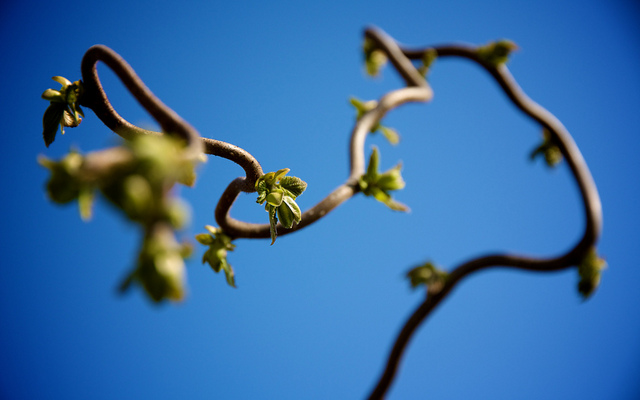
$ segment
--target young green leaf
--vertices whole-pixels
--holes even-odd
[[[584,300],[588,299],[595,291],[600,283],[601,277],[601,273],[607,266],[605,260],[599,257],[595,248],[591,248],[578,266],[578,271],[580,279],[578,286],[578,290]]]
[[[477,48],[477,56],[483,61],[491,65],[496,66],[506,63],[508,60],[510,53],[518,49],[518,46],[512,41],[503,39],[498,41],[488,43],[488,44]]]

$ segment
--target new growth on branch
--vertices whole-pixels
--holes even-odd
[[[429,260],[406,273],[413,288],[425,287],[425,298],[403,326],[394,343],[383,372],[369,398],[382,399],[392,383],[409,339],[431,312],[461,280],[477,271],[498,266],[542,272],[573,268],[578,272],[578,291],[586,299],[595,292],[606,264],[595,251],[602,224],[601,204],[595,184],[580,151],[563,125],[550,113],[525,95],[509,72],[506,63],[517,46],[511,41],[501,40],[479,46],[459,45],[432,46],[412,49],[403,47],[380,29],[370,28],[364,31],[364,65],[368,75],[377,75],[390,63],[407,85],[387,93],[376,100],[362,101],[351,97],[356,115],[349,146],[350,166],[346,180],[316,205],[303,212],[295,201],[307,188],[307,182],[289,174],[288,167],[265,174],[257,160],[247,151],[229,143],[201,137],[195,129],[153,95],[124,59],[106,46],[93,46],[85,54],[81,62],[82,80],[72,82],[60,76],[52,78],[63,87],[45,90],[41,97],[50,103],[43,116],[43,138],[47,148],[54,142],[58,129],[78,127],[85,116],[82,107],[90,109],[111,130],[126,140],[123,145],[82,155],[74,150],[57,162],[41,156],[38,161],[52,173],[45,187],[52,202],[63,204],[77,201],[82,219],[90,220],[94,198],[100,194],[129,220],[141,227],[142,239],[135,266],[119,286],[122,292],[137,284],[156,302],[184,300],[186,293],[186,259],[192,252],[191,244],[176,239],[189,220],[187,208],[174,189],[176,184],[194,185],[199,165],[211,154],[241,165],[246,175],[232,180],[223,193],[215,209],[216,226],[205,225],[207,232],[195,235],[196,241],[207,247],[201,259],[216,272],[224,271],[228,285],[235,288],[235,272],[227,260],[228,252],[236,249],[236,239],[271,239],[272,246],[277,238],[309,226],[358,193],[373,197],[393,210],[407,211],[408,207],[392,198],[392,193],[405,187],[400,164],[379,173],[379,150],[374,148],[365,167],[365,142],[368,135],[379,132],[393,145],[399,144],[399,133],[380,123],[387,113],[407,102],[429,102],[434,95],[427,79],[438,58],[455,57],[467,59],[485,69],[517,108],[540,125],[542,136],[541,144],[530,153],[532,160],[540,155],[551,168],[565,162],[577,184],[584,208],[585,228],[580,240],[566,253],[550,258],[504,254],[494,254],[472,259],[445,272]],[[99,61],[112,69],[130,92],[161,126],[161,132],[145,130],[126,121],[113,109],[101,84],[96,68]],[[229,213],[240,192],[257,193],[257,203],[265,206],[269,223],[258,224],[236,220]]]

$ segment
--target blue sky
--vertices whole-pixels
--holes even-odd
[[[48,173],[35,162],[39,153],[58,158],[74,147],[87,152],[119,143],[89,110],[82,124],[44,148],[41,121],[47,103],[39,98],[56,74],[77,81],[82,55],[92,44],[106,44],[124,56],[150,88],[205,136],[231,142],[254,154],[267,172],[286,167],[310,184],[297,203],[308,209],[346,179],[348,138],[355,117],[347,98],[373,99],[402,84],[390,68],[379,79],[369,79],[363,75],[360,49],[363,27],[374,24],[405,44],[418,46],[454,42],[479,44],[505,37],[520,46],[508,66],[528,95],[556,115],[572,133],[591,170],[602,197],[605,229],[598,248],[609,264],[596,296],[583,303],[576,292],[576,271],[537,274],[497,269],[480,273],[464,281],[415,334],[388,398],[393,399],[442,398],[541,399],[636,399],[640,394],[639,186],[640,27],[637,1],[465,1],[331,2],[154,2],[116,2],[5,2],[0,5],[4,136],[0,160],[3,263],[0,291],[0,397],[14,399],[212,398],[229,399],[350,399],[366,397],[380,373],[399,327],[423,298],[402,276],[412,267],[430,259],[447,269],[486,252],[501,250],[545,256],[557,255],[574,245],[584,225],[577,190],[564,166],[552,171],[527,158],[540,139],[540,129],[518,112],[484,71],[462,60],[438,60],[429,76],[436,95],[429,105],[408,105],[389,114],[385,121],[403,136],[396,148],[373,136],[366,144],[379,146],[383,170],[402,160],[407,187],[396,198],[412,207],[409,215],[394,213],[372,199],[357,196],[311,227],[275,242],[240,240],[229,259],[236,272],[237,290],[198,261],[204,249],[200,247],[188,263],[189,295],[184,304],[154,306],[138,290],[120,298],[114,288],[132,265],[140,234],[105,203],[98,203],[92,222],[81,222],[75,207],[50,204],[42,189]],[[214,222],[213,211],[222,190],[243,170],[225,160],[209,158],[194,189],[180,190],[192,207],[192,225],[183,234],[188,238]],[[106,67],[98,70],[117,112],[135,124],[154,127],[154,122],[131,98]],[[266,223],[266,214],[251,195],[242,196],[232,210],[236,218]]]

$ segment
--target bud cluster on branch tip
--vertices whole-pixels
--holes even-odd
[[[531,160],[535,160],[536,157],[540,156],[544,156],[546,164],[550,167],[555,167],[562,161],[563,157],[562,152],[553,139],[549,131],[545,128],[543,131],[543,139],[542,143],[531,152],[530,157]]]
[[[410,270],[407,274],[407,276],[410,280],[411,287],[414,289],[421,285],[426,285],[428,293],[435,293],[441,290],[449,274],[439,268],[431,262],[428,262]]]
[[[591,248],[580,263],[578,265],[578,272],[580,279],[578,285],[578,290],[579,292],[585,300],[593,294],[599,285],[601,277],[601,272],[606,268],[607,264],[603,259],[599,257],[595,248]]]
[[[177,273],[178,267],[184,264],[183,259],[175,260],[180,254],[186,255],[182,246],[174,246],[174,230],[183,227],[189,218],[188,206],[176,196],[172,189],[177,182],[194,184],[196,160],[189,156],[182,141],[167,135],[159,136],[139,136],[121,146],[91,153],[85,156],[73,151],[58,162],[40,156],[39,162],[52,172],[47,185],[48,196],[55,202],[65,204],[77,199],[83,220],[91,217],[92,201],[98,191],[130,220],[139,224],[143,229],[145,237],[139,256],[138,267],[131,282],[141,283],[153,300],[182,298],[183,289],[177,290],[177,282],[184,280],[184,272]],[[161,283],[170,278],[173,283]],[[165,227],[158,231],[158,225]],[[158,297],[161,292],[167,294]]]
[[[478,47],[476,51],[479,58],[486,63],[495,67],[508,61],[510,53],[518,49],[518,46],[512,41],[503,39],[493,42],[491,42],[483,46]]]
[[[377,147],[373,147],[366,173],[360,177],[358,182],[360,190],[367,196],[372,196],[377,200],[381,202],[390,208],[397,211],[409,211],[409,208],[405,205],[392,199],[389,192],[402,189],[406,186],[401,174],[401,163],[383,173],[378,173],[379,157]]]
[[[164,300],[179,301],[185,298],[186,292],[186,270],[184,261],[191,253],[191,246],[187,244],[180,244],[176,241],[173,230],[167,225],[160,223],[152,227],[146,232],[142,246],[138,256],[138,261],[135,269],[123,282],[120,287],[120,291],[124,292],[134,283],[141,285],[152,300],[159,303]]]
[[[215,272],[217,273],[223,270],[225,274],[227,283],[231,286],[235,287],[234,271],[230,264],[227,261],[227,252],[235,250],[235,245],[230,242],[233,240],[220,229],[206,224],[205,228],[210,233],[202,233],[195,236],[196,240],[200,243],[209,247],[205,252],[202,259],[202,263],[208,263]]]
[[[356,121],[360,120],[361,117],[368,112],[376,108],[378,103],[374,100],[364,102],[354,97],[350,97],[350,104],[354,106],[357,112],[356,117]],[[400,137],[398,133],[393,129],[382,125],[378,122],[371,128],[370,132],[372,133],[381,132],[386,139],[393,145],[399,144]]]
[[[382,68],[387,62],[387,57],[385,53],[381,50],[377,48],[375,43],[371,39],[365,38],[363,45],[364,59],[366,71],[368,75],[373,76],[377,76]]]
[[[279,219],[282,226],[288,229],[301,221],[302,213],[295,200],[299,196],[307,189],[307,183],[296,177],[285,176],[290,170],[286,168],[274,172],[270,172],[262,176],[256,181],[255,188],[258,194],[257,203],[262,204],[266,202],[265,209],[269,214],[270,227],[271,245],[275,242],[277,234],[276,227]]]
[[[418,68],[418,72],[426,79],[428,73],[433,63],[437,57],[437,52],[434,48],[430,48],[425,51],[421,60],[421,64]]]
[[[50,105],[46,110],[43,119],[43,138],[47,147],[54,141],[59,125],[62,135],[65,127],[77,127],[81,122],[84,114],[78,103],[83,93],[82,81],[71,82],[65,78],[60,76],[56,76],[51,78],[62,85],[61,90],[47,89],[42,95],[43,99],[50,101]]]

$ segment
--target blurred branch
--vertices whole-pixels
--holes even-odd
[[[417,49],[400,48],[403,56],[413,60],[423,60],[426,54],[435,50],[437,57],[460,57],[468,59],[480,65],[493,77],[516,107],[540,124],[556,143],[567,162],[577,184],[583,201],[586,222],[584,234],[577,244],[565,254],[552,258],[538,258],[504,254],[489,255],[473,259],[453,269],[438,292],[429,292],[426,299],[414,312],[406,322],[397,337],[388,358],[386,366],[369,399],[382,399],[392,383],[402,356],[412,335],[431,312],[452,290],[463,278],[477,271],[493,267],[504,267],[543,272],[560,270],[579,265],[595,245],[600,234],[602,223],[601,203],[595,184],[587,166],[577,146],[566,129],[555,116],[526,96],[510,73],[504,62],[491,63],[479,55],[479,47],[460,45],[451,45]],[[388,36],[375,28],[366,29],[365,36],[377,43],[388,40]],[[379,48],[386,53],[396,68],[401,64],[394,61],[396,53],[389,51],[384,45]],[[412,75],[403,70],[398,71],[409,85]]]

